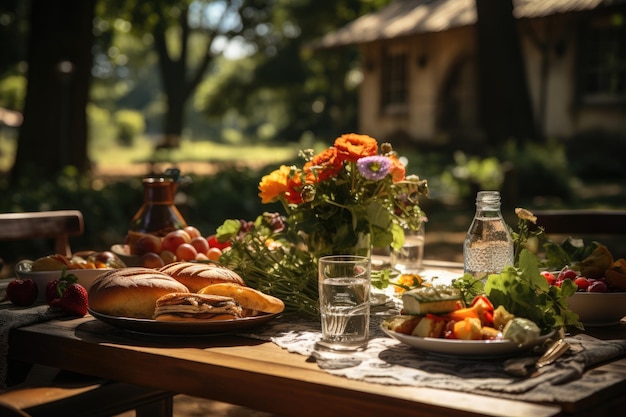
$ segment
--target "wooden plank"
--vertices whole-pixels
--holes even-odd
[[[286,416],[318,417],[322,415],[331,417],[358,414],[362,416],[455,416],[500,415],[509,417],[520,416],[552,416],[560,414],[560,408],[441,390],[406,387],[392,387],[351,380],[331,375],[321,370],[303,356],[289,353],[271,343],[236,337],[178,338],[131,336],[89,318],[75,320],[48,322],[13,331],[11,338],[11,357],[138,384],[245,406]]]

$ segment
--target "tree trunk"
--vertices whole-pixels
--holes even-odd
[[[481,97],[481,119],[487,135],[488,142],[494,145],[511,138],[519,142],[528,139],[537,139],[525,71],[525,67],[516,27],[516,22],[512,14],[513,8],[512,0],[476,0],[477,14],[479,78]]]
[[[28,46],[28,82],[24,110],[24,120],[19,132],[17,153],[11,175],[12,183],[17,184],[22,177],[41,178],[52,178],[68,165],[75,166],[79,172],[86,172],[90,167],[87,152],[87,127],[86,108],[91,80],[93,35],[92,28],[95,0],[47,0],[31,2],[30,35]]]
[[[157,145],[157,149],[178,147],[185,123],[185,105],[201,81],[213,57],[211,50],[211,45],[217,33],[208,33],[208,40],[203,58],[197,66],[192,68],[188,62],[188,55],[189,39],[191,31],[188,20],[188,8],[183,8],[180,13],[179,23],[180,31],[179,43],[180,47],[180,55],[175,58],[169,52],[166,39],[167,26],[164,16],[160,16],[153,33],[158,59],[158,64],[167,105],[163,128],[164,137],[161,143]]]

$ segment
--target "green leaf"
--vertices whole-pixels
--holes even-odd
[[[567,297],[571,296],[576,290],[575,284],[570,280],[565,280],[561,287],[549,285],[545,279],[539,272],[539,258],[525,249],[520,254],[519,267],[508,267],[499,274],[492,274],[488,276],[485,286],[485,292],[495,307],[502,305],[511,313],[518,317],[530,319],[541,328],[543,333],[562,327],[568,327],[583,328],[576,314],[568,308]]]
[[[226,219],[224,223],[217,228],[216,233],[216,238],[219,242],[223,243],[228,241],[239,233],[241,226],[241,221],[232,219]]]

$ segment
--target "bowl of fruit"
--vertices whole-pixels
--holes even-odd
[[[46,287],[49,282],[59,279],[63,274],[67,275],[72,274],[77,278],[77,282],[88,290],[97,277],[109,270],[126,267],[125,263],[117,256],[113,253],[109,251],[97,252],[83,252],[77,253],[69,257],[57,254],[43,257],[33,260],[23,260],[17,263],[15,267],[15,272],[18,280],[31,280],[35,283],[37,290],[36,301],[44,301],[45,297]]]
[[[129,231],[125,244],[116,244],[111,247],[111,251],[121,258],[129,266],[141,266],[151,268],[159,268],[167,264],[179,261],[218,261],[225,246],[217,242],[213,236],[204,237],[195,226],[188,226],[182,229],[177,229],[169,232],[163,236],[158,236],[154,234]]]
[[[565,279],[571,279],[576,285],[578,289],[572,296],[567,299],[569,308],[578,315],[581,323],[588,327],[617,325],[626,315],[626,264],[619,260],[601,274],[596,274],[592,277],[586,276],[583,271],[579,271],[566,267],[560,271],[543,273],[545,277],[555,285],[559,285]]]

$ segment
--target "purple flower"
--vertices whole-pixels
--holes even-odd
[[[361,158],[357,161],[357,166],[359,171],[366,179],[376,181],[382,180],[388,173],[390,168],[391,164],[388,158],[384,156],[369,156]]]

